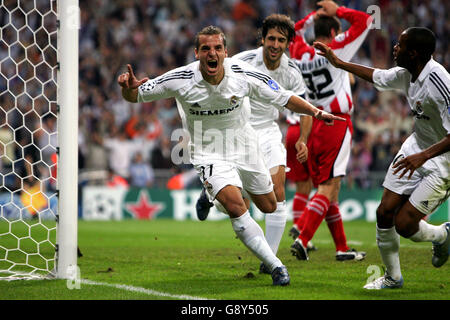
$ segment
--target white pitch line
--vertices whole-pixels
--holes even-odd
[[[422,244],[422,245],[414,243],[409,244],[407,243],[402,243],[401,245],[400,243],[400,248],[408,248],[427,249],[429,248],[425,246],[427,245]],[[349,240],[347,243],[351,245],[355,245],[359,246],[368,245],[373,247],[377,247],[377,245],[376,241],[371,242],[367,244],[361,241],[355,240]],[[318,239],[316,240],[312,239],[313,244],[314,243],[321,244],[329,244],[333,242],[330,240],[324,240]]]
[[[134,292],[150,295],[164,297],[180,299],[185,300],[209,300],[206,298],[186,295],[179,295],[162,292],[157,291],[140,287],[136,287],[128,285],[97,282],[85,279],[81,279],[80,282],[83,284],[90,285],[103,286],[108,287]]]

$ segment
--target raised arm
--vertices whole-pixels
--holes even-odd
[[[135,77],[133,70],[130,64],[127,64],[128,72],[120,74],[118,78],[118,83],[122,88],[122,95],[124,99],[130,102],[137,102],[138,92],[138,87],[150,79],[146,78],[139,80]]]
[[[321,50],[316,54],[323,56],[329,60],[332,65],[336,67],[347,71],[369,82],[373,83],[373,73],[375,69],[370,67],[365,66],[349,62],[346,62],[338,58],[331,48],[324,44],[316,41],[313,44],[316,49]]]
[[[334,13],[337,18],[341,18],[346,20],[351,24],[349,29],[344,32],[337,35],[329,45],[330,48],[336,51],[337,56],[345,60],[350,60],[360,47],[369,32],[372,20],[373,20],[371,16],[364,12],[348,8],[342,6],[338,7],[333,1],[322,1],[318,3],[321,4],[325,12],[330,15]]]
[[[303,19],[298,21],[295,25],[295,35],[293,41],[289,47],[290,57],[297,59],[301,59],[302,55],[307,52],[313,55],[314,53],[314,48],[306,43],[305,38],[304,40],[304,35],[306,31],[309,26],[313,25],[315,14],[315,10],[309,14]]]

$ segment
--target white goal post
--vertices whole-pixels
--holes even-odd
[[[78,0],[0,0],[0,280],[57,278],[62,279],[73,279],[77,270],[78,188],[78,37],[80,18]]]
[[[77,241],[78,193],[78,35],[80,20],[78,0],[58,0],[59,23],[58,38],[59,67],[58,80],[59,122],[58,126],[59,140],[59,156],[58,177],[59,199],[59,217],[57,225],[57,246],[58,250],[57,261],[57,277],[64,279],[73,277],[77,264]]]

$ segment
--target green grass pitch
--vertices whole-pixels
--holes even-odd
[[[431,266],[431,243],[415,243],[401,238],[400,256],[405,285],[399,290],[368,291],[362,288],[366,281],[377,272],[383,272],[382,264],[375,241],[375,224],[361,221],[344,222],[344,226],[350,246],[367,252],[366,260],[339,262],[335,260],[334,244],[325,222],[321,224],[313,240],[319,250],[311,253],[309,261],[300,261],[291,255],[289,248],[293,241],[287,234],[292,223],[288,221],[278,255],[288,269],[291,277],[291,284],[286,287],[273,287],[270,275],[259,274],[259,262],[236,237],[228,220],[218,221],[177,221],[161,219],[149,221],[135,220],[100,222],[79,221],[79,245],[84,256],[78,260],[82,280],[78,287],[70,289],[67,280],[0,281],[0,300],[160,300],[201,298],[224,300],[450,300],[450,262],[438,269]]]

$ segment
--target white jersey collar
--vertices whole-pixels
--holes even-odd
[[[423,82],[423,81],[427,75],[431,72],[431,69],[435,63],[435,60],[431,57],[430,59],[422,70],[417,79],[421,82]]]

